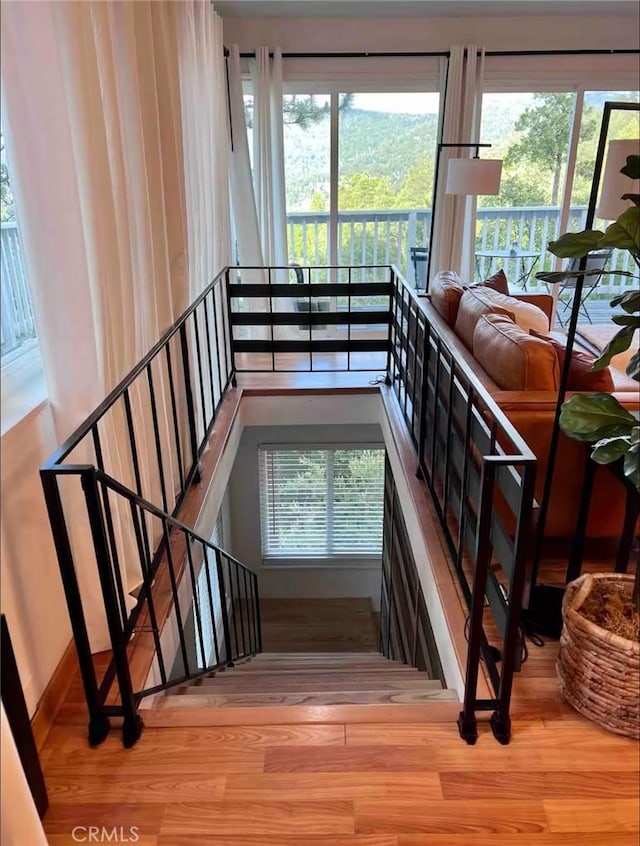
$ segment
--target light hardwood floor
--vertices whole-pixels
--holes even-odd
[[[548,642],[542,649],[531,646],[529,658],[514,683],[512,744],[500,747],[483,722],[476,747],[461,742],[454,722],[348,722],[317,724],[146,728],[137,747],[124,751],[117,730],[95,751],[86,744],[86,716],[79,679],[75,680],[41,753],[51,804],[44,823],[51,846],[76,845],[72,832],[74,826],[104,826],[117,830],[120,842],[136,842],[142,846],[387,846],[611,846],[638,845],[640,745],[609,733],[581,718],[560,697],[555,676],[556,643]],[[265,377],[257,377],[253,387],[271,387]],[[553,581],[553,573],[542,571],[541,581]]]
[[[568,846],[638,846],[640,748],[636,742],[610,734],[581,718],[560,698],[553,669],[558,644],[549,642],[542,648],[532,647],[529,660],[515,683],[513,738],[508,747],[498,745],[483,722],[476,747],[467,747],[459,738],[454,723],[413,723],[147,728],[136,748],[124,751],[116,731],[95,751],[86,746],[86,724],[77,684],[72,686],[68,701],[44,746],[42,755],[51,804],[44,825],[51,845],[74,844],[71,831],[75,825],[122,826],[125,835],[135,825],[141,846],[314,846]]]

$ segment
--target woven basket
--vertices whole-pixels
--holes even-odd
[[[589,594],[596,579],[633,585],[633,577],[619,574],[597,575],[584,575],[567,585],[563,601],[563,624],[557,668],[561,690],[566,700],[579,712],[612,732],[640,739],[640,644],[621,637],[589,621],[578,612]]]

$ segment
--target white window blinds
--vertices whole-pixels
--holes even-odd
[[[380,556],[382,551],[383,499],[384,495],[384,450],[379,448],[321,448],[265,447],[260,448],[260,481],[262,552],[264,558],[286,558]]]

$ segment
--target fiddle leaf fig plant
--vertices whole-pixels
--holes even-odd
[[[626,410],[615,397],[607,393],[600,392],[589,394],[574,394],[563,404],[560,420],[561,429],[573,439],[593,444],[592,459],[599,464],[608,464],[620,460],[626,477],[640,492],[640,422],[637,416]],[[566,234],[549,244],[549,250],[558,257],[578,259],[603,248],[614,248],[628,251],[637,269],[640,270],[640,193],[630,193],[622,196],[633,204],[603,231],[593,230]],[[612,315],[612,322],[620,327],[593,365],[595,371],[606,367],[614,356],[627,351],[632,345],[636,331],[640,328],[640,275],[636,272],[597,269],[536,273],[537,278],[554,284],[567,278],[614,275],[630,277],[636,281],[634,289],[613,298],[609,304],[614,308],[621,308],[623,313]],[[629,156],[621,172],[633,180],[640,180],[640,156]],[[640,383],[640,357],[637,349],[626,366],[627,375]]]

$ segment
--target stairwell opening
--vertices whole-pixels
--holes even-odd
[[[209,708],[283,705],[412,704],[459,699],[456,690],[449,689],[433,631],[419,571],[414,557],[381,425],[361,422],[354,424],[243,425],[225,491],[220,499],[211,540],[256,573],[259,598],[237,577],[225,604],[232,636],[244,657],[229,667],[172,688],[149,704],[156,708]],[[190,664],[206,667],[223,659],[222,609],[207,607],[207,584],[220,578],[214,561],[203,560],[196,574],[197,596],[185,596],[183,619]],[[297,496],[275,496],[274,483],[283,483],[283,473],[292,454],[299,461],[285,482]],[[290,519],[270,538],[267,523],[282,506]],[[328,522],[339,528],[332,538],[333,547],[318,555],[317,539],[330,535]],[[184,657],[177,648],[171,679],[184,676]],[[251,604],[258,604],[260,633],[250,630]],[[295,535],[291,550],[282,542],[279,556],[273,550],[287,533]],[[363,492],[356,483],[362,476],[379,482]],[[329,514],[318,508],[322,500]],[[300,500],[306,484],[308,497]],[[309,548],[301,550],[300,537]],[[274,452],[283,460],[273,462]]]

